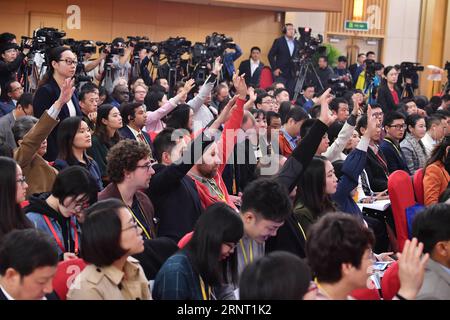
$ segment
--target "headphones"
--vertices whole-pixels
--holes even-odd
[[[287,27],[289,26],[293,26],[293,25],[292,23],[288,23],[284,25],[281,31],[282,31],[283,34],[286,34],[287,32]]]

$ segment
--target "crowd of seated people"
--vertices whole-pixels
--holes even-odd
[[[23,93],[22,84],[14,78],[19,60],[27,59],[14,47],[15,35],[5,33],[0,38],[0,72],[2,76],[0,110],[0,299],[141,300],[230,300],[281,299],[336,300],[352,299],[354,290],[364,289],[376,261],[397,266],[400,284],[393,299],[450,299],[450,202],[450,101],[448,91],[434,97],[402,97],[397,82],[400,71],[395,65],[377,68],[378,94],[374,97],[364,89],[365,55],[360,53],[357,63],[347,68],[347,57],[340,57],[334,70],[326,56],[319,58],[317,69],[325,89],[309,79],[295,101],[288,74],[289,65],[281,63],[282,40],[289,41],[291,28],[287,25],[286,36],[276,40],[268,57],[276,79],[270,87],[260,88],[263,63],[260,48],[253,46],[248,59],[235,68],[233,63],[242,52],[239,47],[231,58],[215,59],[203,84],[187,78],[170,88],[165,78],[132,79],[123,56],[117,62],[113,89],[108,91],[97,79],[75,88],[76,55],[67,46],[49,49],[47,72],[34,93]],[[410,240],[399,246],[393,208],[375,209],[369,205],[381,200],[390,201],[388,187],[391,175],[401,170],[411,177],[420,172],[424,203],[412,223]],[[84,266],[73,284],[54,275],[60,267],[72,263]],[[327,81],[337,74],[348,86],[344,93],[335,97]],[[65,283],[65,292],[52,290],[61,280]],[[31,285],[38,278],[39,287]]]

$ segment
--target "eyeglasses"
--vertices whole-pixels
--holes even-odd
[[[26,180],[25,176],[22,176],[22,177],[16,180],[16,182],[21,184],[22,185],[26,184]]]
[[[141,166],[136,166],[136,168],[146,168],[147,170],[148,171],[149,171],[151,167],[157,163],[157,161],[153,159],[151,159],[150,162],[147,163]]]
[[[73,201],[68,205],[66,206],[63,204],[66,208],[73,208],[73,209],[76,213],[80,212],[90,206],[87,200],[81,200],[79,201]]]
[[[77,60],[67,59],[62,59],[58,61],[64,61],[68,66],[73,65],[77,65],[78,61]]]
[[[395,125],[389,125],[389,127],[394,128],[396,128],[398,130],[403,130],[401,129],[405,130],[407,127],[407,125],[405,124],[399,124]]]
[[[377,118],[379,118],[383,116],[385,114],[382,112],[376,112],[371,114],[373,115],[373,116]]]
[[[24,89],[24,88],[20,86],[20,87],[15,88],[10,91],[13,92],[20,90],[23,91]]]
[[[131,229],[135,229],[137,232],[138,228],[138,224],[135,222],[134,221],[132,225],[121,230],[122,231],[126,231]]]

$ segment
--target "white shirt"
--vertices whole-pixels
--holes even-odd
[[[428,132],[427,132],[423,138],[421,140],[425,148],[428,159],[430,157],[434,147],[438,142],[431,137]]]
[[[252,60],[254,59],[250,59],[251,75],[252,77],[254,73],[259,66],[260,62],[259,60],[257,61]]]
[[[290,53],[291,57],[292,56],[295,48],[294,40],[292,39],[287,38],[289,37],[285,37]]]
[[[4,288],[0,285],[0,289],[3,293],[7,299],[8,300],[16,300],[11,296],[10,296]]]
[[[67,106],[69,110],[70,117],[76,116],[76,109],[71,99],[67,102]]]

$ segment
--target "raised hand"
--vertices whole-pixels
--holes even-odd
[[[370,139],[377,131],[378,129],[378,122],[377,118],[373,115],[373,113],[372,109],[370,105],[368,105],[367,112],[367,129],[363,136],[365,136]]]
[[[400,287],[398,294],[407,299],[415,299],[415,298],[421,287],[424,279],[425,267],[429,258],[429,253],[422,255],[423,249],[423,243],[418,243],[418,239],[414,238],[411,240],[406,240],[402,253],[397,253],[398,259],[399,272],[398,273],[400,281]]]
[[[214,65],[214,69],[213,67],[212,73],[216,75],[216,77],[220,73],[223,66],[223,64],[221,62],[221,58],[219,57],[218,56],[215,60]]]
[[[55,107],[60,108],[65,104],[70,101],[75,90],[75,88],[74,84],[75,80],[70,78],[68,78],[64,80],[63,85],[61,89],[60,95],[58,99],[55,104]]]
[[[337,115],[332,113],[329,108],[329,104],[333,98],[331,94],[331,88],[329,88],[320,96],[319,101],[321,108],[319,119],[321,121],[328,126],[329,126],[336,121]]]
[[[187,94],[195,87],[195,80],[193,79],[189,79],[185,84],[183,88],[184,93]]]
[[[247,91],[247,86],[244,78],[245,74],[239,75],[239,70],[238,72],[233,74],[233,84],[236,90],[236,91],[240,98],[245,100],[246,99]]]

